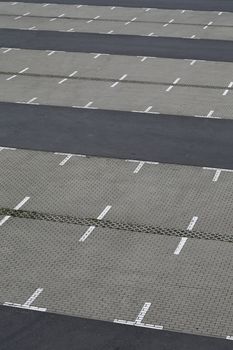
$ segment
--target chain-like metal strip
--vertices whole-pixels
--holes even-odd
[[[60,215],[44,213],[33,211],[21,210],[17,210],[6,208],[0,208],[0,216],[11,216],[17,218],[30,219],[37,220],[41,220],[60,223],[73,224],[87,226],[93,226],[110,229],[153,234],[164,235],[169,236],[184,237],[200,239],[211,240],[215,240],[227,242],[233,242],[233,236],[224,234],[216,233],[210,233],[192,230],[193,231],[179,229],[175,228],[168,228],[151,226],[120,222],[111,221],[107,220],[100,220],[93,218],[81,218],[72,216],[64,215]]]

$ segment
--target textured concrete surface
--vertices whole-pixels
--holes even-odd
[[[232,229],[232,122],[233,56],[232,33],[232,1],[204,0],[143,1],[143,9],[138,1],[124,2],[124,7],[115,7],[117,1],[109,1],[106,7],[106,1],[84,0],[83,7],[68,0],[65,4],[27,3],[2,1],[0,8],[0,209],[11,208],[19,216],[22,210],[47,213],[46,220],[20,218],[7,215],[0,217],[0,257],[1,262],[0,309],[0,343],[7,349],[77,348],[77,344],[83,349],[135,349],[184,350],[231,349],[233,336]],[[52,222],[56,215],[70,215],[76,218],[89,218],[85,223]],[[152,230],[141,230],[149,225],[158,229],[157,234]],[[202,338],[203,335],[225,339]],[[199,336],[183,335],[179,333],[191,333]],[[87,224],[93,219],[96,226]]]

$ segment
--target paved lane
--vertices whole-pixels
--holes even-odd
[[[114,35],[90,33],[73,33],[49,31],[35,31],[11,29],[0,29],[0,46],[26,49],[49,50],[56,50],[72,52],[93,52],[111,54],[145,56],[160,57],[186,59],[193,59],[217,61],[233,62],[233,45],[231,41],[199,39],[199,40],[163,37],[149,37],[130,35]]]
[[[60,152],[75,153],[90,155],[164,162],[192,165],[216,167],[233,169],[232,151],[233,143],[232,135],[233,127],[231,120],[224,120],[201,118],[187,118],[179,116],[154,115],[117,111],[54,107],[50,106],[1,103],[2,116],[0,122],[0,138],[3,146]]]
[[[143,0],[143,5],[141,0],[66,0],[65,3],[68,4],[76,4],[102,6],[111,6],[134,7],[142,7],[140,6],[151,8],[175,9],[179,8],[180,9],[196,10],[205,11],[226,11],[233,12],[233,4],[231,0],[178,0]],[[19,0],[19,2],[32,3],[47,3],[47,0]],[[64,0],[50,0],[49,3],[64,3]]]

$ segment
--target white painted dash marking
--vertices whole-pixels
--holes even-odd
[[[79,240],[80,242],[84,242],[89,236],[93,231],[95,228],[95,226],[90,226],[87,230],[82,236]],[[111,208],[111,207],[109,204],[101,213],[97,218],[97,220],[102,220],[103,218]]]
[[[182,237],[174,253],[175,255],[179,255],[185,244],[188,238],[186,237]],[[195,215],[190,222],[187,228],[188,231],[192,231],[192,230],[196,223],[198,219],[197,215],[196,217]]]
[[[31,198],[27,196],[21,201],[21,202],[14,207],[14,210],[18,210]],[[12,216],[6,216],[1,220],[0,221],[0,226],[1,226]]]
[[[36,289],[36,290],[23,305],[24,306],[30,306],[43,291],[43,288],[40,288]]]

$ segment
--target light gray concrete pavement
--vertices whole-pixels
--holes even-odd
[[[146,323],[161,325],[166,329],[225,337],[233,332],[232,325],[232,263],[231,244],[215,240],[195,239],[189,238],[179,254],[174,253],[180,241],[179,237],[172,237],[103,228],[95,228],[83,242],[79,240],[89,227],[62,223],[55,223],[27,219],[9,218],[1,227],[1,254],[2,266],[1,273],[0,302],[23,303],[38,286],[43,286],[44,290],[34,304],[39,307],[46,307],[50,311],[112,321],[116,318],[126,320],[134,320],[145,302],[152,302],[151,307],[145,318]],[[111,207],[104,218],[108,220],[129,223],[137,223],[186,230],[194,216],[199,216],[192,230],[232,234],[232,200],[228,189],[232,181],[232,172],[222,171],[217,181],[212,181],[216,171],[195,167],[189,167],[160,164],[145,164],[137,171],[139,163],[113,159],[87,158],[73,156],[60,166],[67,156],[49,153],[5,149],[0,152],[1,169],[0,176],[3,180],[1,188],[1,207],[14,207],[27,196],[31,198],[21,207],[25,210],[42,211],[51,214],[67,214],[79,217],[96,218],[109,204]]]
[[[232,63],[168,59],[106,55],[78,53],[69,53],[48,51],[18,50],[4,48],[0,50],[1,59],[0,72],[1,89],[0,94],[1,101],[14,102],[27,102],[36,97],[35,103],[51,105],[93,107],[97,108],[136,111],[158,112],[164,114],[177,114],[191,116],[202,116],[225,118],[232,119],[232,101],[233,77],[229,74],[233,69]]]

